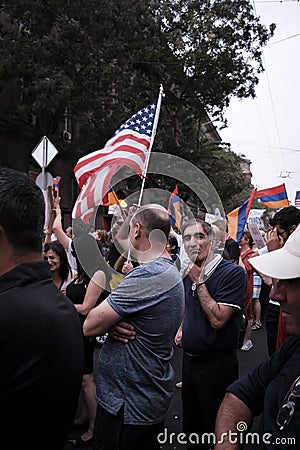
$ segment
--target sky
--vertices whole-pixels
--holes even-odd
[[[260,81],[256,88],[256,98],[240,100],[233,99],[225,113],[228,123],[227,129],[217,129],[223,141],[231,144],[231,150],[251,160],[252,184],[260,189],[271,187],[284,183],[290,202],[294,204],[295,194],[300,188],[300,26],[300,0],[294,0],[258,0],[253,2],[256,13],[260,18],[261,23],[268,25],[272,23],[276,23],[276,29],[273,37],[263,49],[263,57],[265,72],[259,77]]]

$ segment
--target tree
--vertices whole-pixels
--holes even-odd
[[[180,95],[186,98],[190,95],[196,98],[206,108],[218,108],[223,110],[232,95],[242,98],[255,95],[255,87],[258,81],[257,76],[263,69],[261,57],[261,47],[267,43],[274,31],[275,25],[271,25],[269,30],[259,23],[259,19],[255,15],[251,2],[247,0],[239,0],[232,2],[224,0],[175,0],[170,2],[158,2],[156,16],[173,52],[181,63],[186,76],[186,82],[180,90]]]
[[[211,143],[204,140],[202,147],[202,159],[200,166],[205,174],[214,180],[214,186],[222,199],[224,208],[227,213],[243,203],[249,196],[249,194],[252,189],[250,182],[243,173],[240,164],[243,160],[228,148],[228,146],[220,144],[218,145],[212,145]]]
[[[155,143],[155,150],[176,154],[188,159],[200,149],[199,143],[202,138],[200,124],[208,113],[222,120],[222,112],[232,96],[244,97],[253,96],[259,73],[263,70],[261,56],[261,48],[273,34],[274,26],[266,27],[259,23],[248,0],[236,0],[232,3],[225,0],[152,0],[148,2],[141,0],[75,0],[62,2],[58,0],[35,1],[31,0],[2,0],[0,12],[9,16],[11,23],[2,25],[0,32],[0,82],[2,86],[7,80],[16,79],[20,92],[20,104],[8,116],[24,125],[34,114],[40,133],[48,135],[55,144],[64,125],[66,110],[72,123],[72,143],[64,143],[64,154],[75,162],[79,156],[101,147],[119,126],[125,120],[141,107],[157,97],[159,83],[163,84],[166,95],[162,109],[159,127]]]
[[[239,206],[248,198],[253,187],[248,179],[244,175],[240,166],[242,159],[228,148],[222,144],[217,144],[205,138],[201,142],[200,150],[194,153],[191,151],[189,158],[185,158],[195,166],[199,168],[212,182],[222,201],[225,212],[227,213]],[[172,192],[177,183],[180,195],[182,200],[194,206],[193,211],[196,212],[198,208],[205,209],[203,204],[194,193],[200,189],[203,200],[207,200],[211,206],[213,203],[210,190],[206,199],[206,186],[202,188],[199,179],[195,179],[194,171],[188,172],[186,166],[184,169],[183,177],[189,183],[175,182],[171,175],[173,166],[170,162],[170,168],[164,167],[165,171],[170,173],[170,176],[148,174],[147,186],[165,190]],[[161,173],[158,165],[156,172]],[[137,180],[136,185],[139,185]]]

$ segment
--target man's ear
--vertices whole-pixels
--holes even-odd
[[[136,239],[140,237],[142,232],[142,230],[141,232],[142,228],[141,225],[137,222],[134,226],[134,236]]]
[[[292,225],[290,229],[290,233],[293,233],[297,227],[297,225]]]

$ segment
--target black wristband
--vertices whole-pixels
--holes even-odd
[[[203,280],[192,284],[191,288],[192,290],[193,291],[194,291],[201,285],[205,283],[205,281]]]

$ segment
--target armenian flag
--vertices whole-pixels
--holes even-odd
[[[107,193],[103,199],[103,206],[108,206],[116,204],[119,204],[120,202],[115,192],[112,187],[110,187]]]
[[[171,217],[171,225],[177,227],[175,228],[180,229],[182,216],[180,210],[180,203],[178,193],[178,189],[177,184],[169,199],[168,211]]]
[[[251,194],[249,198],[239,207],[230,212],[226,215],[226,219],[228,228],[228,233],[232,239],[236,240],[239,243],[246,224],[249,213],[253,203],[253,201],[256,195],[256,189],[254,189]]]
[[[289,202],[287,194],[285,187],[285,184],[281,184],[281,185],[270,188],[257,191],[256,190],[256,195],[255,197],[259,199],[267,207],[277,209],[289,206]]]

